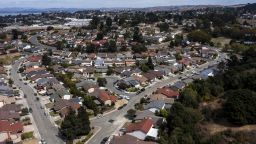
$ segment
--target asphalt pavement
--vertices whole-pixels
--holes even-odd
[[[107,114],[102,117],[98,119],[92,119],[91,121],[91,125],[95,127],[99,127],[101,129],[86,143],[89,144],[100,144],[103,138],[110,136],[117,131],[118,131],[123,124],[129,120],[125,118],[125,116],[128,110],[134,108],[134,104],[139,102],[141,98],[145,96],[145,95],[149,95],[151,94],[159,88],[166,86],[180,79],[179,78],[179,77],[184,76],[189,73],[191,73],[191,71],[187,71],[183,73],[183,74],[160,81],[151,86],[147,88],[141,93],[132,97],[131,98],[128,104],[123,109]],[[58,144],[60,143],[59,139],[56,135],[57,133],[57,129],[53,126],[52,126],[50,122],[47,118],[46,119],[42,113],[42,112],[34,101],[34,97],[32,93],[33,91],[32,89],[27,86],[24,85],[24,83],[18,81],[19,78],[16,72],[17,70],[16,68],[15,72],[12,71],[14,79],[14,82],[19,83],[24,91],[28,94],[26,95],[30,94],[29,98],[29,105],[31,105],[31,107],[36,109],[36,114],[33,115],[37,124],[39,128],[40,133],[45,139],[49,141],[49,144]],[[224,60],[225,57],[226,59],[226,55],[217,51],[219,54],[218,58],[212,61],[206,63],[202,65],[198,68],[194,69],[194,71],[199,72],[204,69],[208,68],[210,66],[216,65],[218,62]],[[38,42],[37,37],[41,34],[37,34],[37,35],[32,36],[29,40],[31,43],[42,48],[53,49],[57,49],[54,47],[52,47],[41,44]],[[111,82],[108,82],[108,87],[116,93],[118,94],[122,94],[127,95],[117,90],[112,86]],[[107,122],[111,119],[115,121],[113,123]],[[110,78],[107,80],[114,81],[115,79]],[[16,62],[16,66],[17,68],[17,64]]]
[[[129,120],[124,117],[129,109],[133,109],[135,104],[139,102],[141,98],[145,96],[145,95],[149,95],[151,94],[159,88],[166,86],[175,82],[179,80],[179,77],[181,77],[185,76],[190,73],[191,73],[192,69],[187,71],[186,71],[182,74],[163,80],[154,84],[147,88],[141,93],[135,96],[131,97],[131,98],[128,104],[122,109],[106,115],[105,116],[98,119],[94,119],[91,121],[91,125],[97,127],[101,127],[100,131],[95,134],[87,143],[88,144],[100,144],[101,141],[106,137],[108,137],[112,135],[121,128],[121,126]],[[225,54],[219,53],[219,57],[216,59],[212,61],[206,63],[193,70],[197,72],[199,72],[204,69],[206,69],[211,66],[215,65],[220,61],[224,60],[227,56]],[[107,122],[111,119],[115,121],[113,123]]]
[[[28,85],[25,85],[23,81],[21,81],[19,80],[23,78],[17,73],[19,65],[20,65],[21,61],[16,61],[12,66],[11,73],[10,75],[13,80],[15,85],[19,87],[20,87],[23,92],[27,97],[26,99],[29,107],[32,108],[32,115],[35,121],[37,127],[39,131],[41,137],[43,140],[44,138],[47,143],[48,144],[61,144],[65,142],[60,138],[58,134],[58,130],[50,121],[46,115],[45,117],[45,113],[43,109],[41,109],[41,105],[39,101],[37,101],[35,95],[34,97],[34,92],[32,88]]]

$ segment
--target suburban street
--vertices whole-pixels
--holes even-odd
[[[174,77],[166,79],[160,82],[158,82],[151,86],[145,89],[145,91],[135,96],[131,97],[131,99],[127,105],[122,109],[108,114],[101,118],[97,119],[93,119],[91,122],[92,126],[101,128],[99,132],[94,135],[87,143],[90,144],[99,144],[103,138],[111,136],[111,135],[117,131],[122,127],[124,123],[128,121],[129,120],[125,118],[125,116],[128,110],[134,108],[135,103],[139,103],[140,99],[146,95],[150,95],[151,94],[159,88],[166,86],[179,80],[179,77],[184,76],[192,71],[187,71],[180,75],[177,75]],[[220,61],[225,59],[227,55],[220,53],[219,52],[219,57],[213,61],[204,64],[200,66],[196,69],[194,69],[194,71],[199,72],[202,70],[215,65]],[[111,119],[115,120],[114,121],[113,123],[107,122]]]
[[[122,95],[129,95],[131,98],[127,105],[123,109],[119,110],[106,114],[100,118],[95,118],[91,120],[91,126],[100,128],[101,129],[90,138],[87,144],[100,144],[103,138],[108,137],[112,135],[122,127],[124,123],[129,120],[124,117],[129,109],[133,109],[135,104],[139,102],[141,98],[147,95],[151,94],[159,88],[169,85],[179,80],[179,78],[185,76],[190,73],[194,70],[195,72],[199,72],[210,67],[215,65],[226,58],[226,54],[220,52],[217,50],[215,51],[220,55],[214,60],[201,65],[197,68],[188,70],[182,74],[171,77],[155,83],[146,88],[143,92],[137,95],[133,94],[127,94],[120,91],[115,88],[113,84],[118,78],[112,77],[107,77],[108,82],[106,87],[117,94]],[[40,133],[45,140],[50,144],[61,143],[61,139],[57,137],[58,131],[50,122],[44,115],[42,110],[40,109],[39,102],[34,102],[35,98],[33,94],[33,90],[28,86],[24,85],[24,83],[19,80],[19,76],[17,72],[19,61],[13,66],[12,73],[12,77],[17,85],[21,87],[28,96],[29,105],[32,107],[35,119],[36,122],[39,128]],[[42,48],[55,48],[51,47],[38,43],[37,36],[41,34],[36,34],[38,35],[33,36],[29,39],[31,43]],[[115,121],[113,123],[107,122],[111,119]]]
[[[13,80],[15,85],[19,87],[24,93],[27,97],[26,99],[29,107],[32,108],[32,114],[41,137],[41,139],[43,139],[49,144],[60,144],[64,143],[62,139],[58,136],[58,128],[53,125],[52,124],[45,114],[43,109],[41,109],[41,105],[39,101],[36,101],[36,97],[34,96],[34,92],[32,88],[28,85],[25,85],[23,81],[21,81],[19,80],[23,78],[17,72],[20,64],[21,62],[21,60],[17,60],[12,66],[11,73],[11,75],[10,75]]]
[[[42,44],[38,42],[37,37],[41,35],[39,34],[35,34],[37,35],[34,35],[29,38],[29,42],[34,45],[42,49],[44,48],[48,49],[52,49],[53,50],[57,48],[55,47],[49,46]]]

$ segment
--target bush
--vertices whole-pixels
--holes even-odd
[[[232,123],[241,125],[248,124],[255,124],[256,122],[256,106],[255,108],[256,102],[256,93],[249,90],[241,89],[239,90],[235,90],[229,91],[224,94],[227,98],[227,100],[225,104],[224,103],[224,108],[223,110],[225,114],[225,117]]]
[[[21,113],[22,111],[21,116],[28,115],[29,111],[29,109],[27,108],[23,108],[21,111]]]
[[[31,132],[29,132],[21,134],[21,138],[22,140],[29,139],[35,137],[33,135],[33,131]]]
[[[211,39],[211,36],[205,32],[201,30],[194,30],[196,31],[192,31],[192,32],[187,35],[189,36],[187,36],[190,41],[205,43],[209,43]]]

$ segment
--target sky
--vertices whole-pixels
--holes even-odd
[[[13,7],[20,7],[41,8],[96,8],[117,7],[144,7],[161,6],[182,5],[199,5],[203,4],[203,5],[207,4],[216,5],[231,5],[236,4],[255,3],[256,1],[256,0],[0,0],[0,8]]]

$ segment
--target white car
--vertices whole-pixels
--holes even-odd
[[[125,99],[130,100],[130,97],[129,96],[125,96]]]

